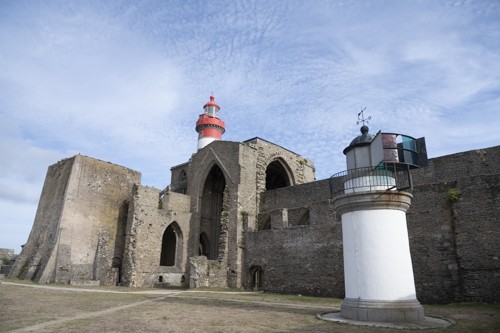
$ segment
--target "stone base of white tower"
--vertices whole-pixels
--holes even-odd
[[[423,309],[421,305],[417,300],[399,301],[382,301],[351,299],[345,298],[341,307],[341,316],[344,318],[357,321],[382,322],[389,322],[393,323],[406,322],[419,322],[425,320]]]
[[[343,244],[344,254],[345,298],[341,308],[341,314],[343,318],[360,321],[383,322],[416,322],[425,320],[423,309],[416,297],[405,212],[410,206],[412,195],[406,192],[394,191],[368,191],[360,193],[351,193],[337,198],[334,203],[336,210],[342,215]]]

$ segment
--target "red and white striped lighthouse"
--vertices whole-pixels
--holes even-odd
[[[196,131],[199,133],[197,149],[201,149],[210,143],[215,140],[221,140],[222,135],[225,131],[225,125],[223,121],[219,118],[218,113],[220,109],[219,105],[214,101],[215,96],[210,96],[210,101],[206,103],[203,107],[204,113],[199,115],[198,121],[196,123]]]

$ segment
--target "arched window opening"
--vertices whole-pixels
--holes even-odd
[[[266,190],[271,190],[283,187],[286,187],[291,185],[290,179],[286,170],[283,164],[279,160],[275,160],[275,161],[269,164],[266,170]]]
[[[214,260],[218,258],[219,253],[218,252],[221,223],[224,190],[226,186],[226,181],[222,170],[216,165],[214,165],[208,175],[204,184],[201,207],[200,234],[205,236],[202,253],[210,260]],[[200,246],[203,243],[200,235]]]
[[[163,235],[162,242],[162,247],[160,263],[161,266],[174,266],[175,264],[176,249],[177,241],[174,229],[170,224],[165,231]]]

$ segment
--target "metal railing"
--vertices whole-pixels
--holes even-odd
[[[408,164],[383,162],[374,168],[367,167],[363,168],[352,169],[340,172],[330,177],[330,198],[345,194],[372,191],[388,191],[392,190],[409,191],[412,189],[412,182],[409,165]]]

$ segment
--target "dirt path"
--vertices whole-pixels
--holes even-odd
[[[71,287],[60,287],[52,285],[46,285],[40,284],[40,285],[9,282],[2,282],[1,283],[6,285],[10,285],[33,288],[44,289],[60,290],[65,291],[82,292],[103,293],[128,294],[133,294],[156,295],[160,295],[164,294],[169,295],[176,293],[187,292],[186,290],[153,290],[131,291],[120,291],[100,289],[73,288]]]

